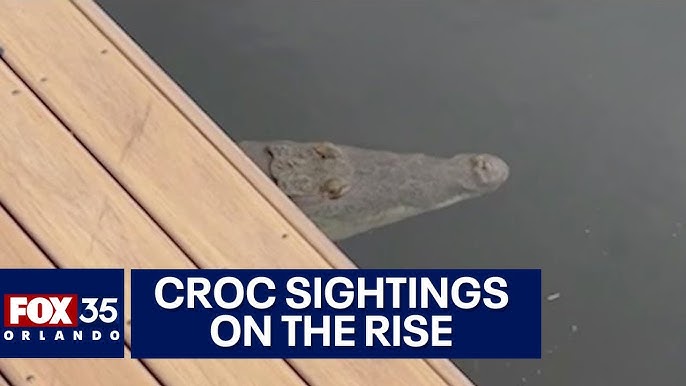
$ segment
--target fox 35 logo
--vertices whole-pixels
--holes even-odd
[[[118,341],[122,338],[117,327],[110,330],[100,328],[96,329],[88,328],[84,337],[84,327],[96,323],[100,326],[112,324],[118,319],[118,298],[105,298],[85,297],[81,298],[74,294],[4,294],[4,327],[3,340],[8,341],[19,340],[23,341],[38,340],[42,341],[47,340],[97,341],[104,339]]]

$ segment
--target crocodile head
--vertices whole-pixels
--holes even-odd
[[[288,141],[264,142],[241,142],[241,147],[275,182],[306,215],[332,240],[339,240],[416,215],[448,206],[457,202],[495,191],[509,178],[509,166],[496,155],[465,153],[449,158],[439,158],[421,154],[403,154],[322,143],[299,143]]]

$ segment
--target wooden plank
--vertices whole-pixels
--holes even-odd
[[[4,63],[0,63],[0,105],[6,106],[0,110],[0,201],[61,267],[194,268],[192,263],[108,174],[82,147],[78,142],[11,71]],[[275,377],[283,384],[302,385],[302,380],[281,360],[212,361],[190,360],[161,361],[151,360],[146,362],[159,379],[168,385],[258,384],[272,385]],[[126,328],[126,338],[130,342],[130,330]],[[127,274],[127,300],[130,287]],[[125,312],[129,315],[130,301]]]
[[[330,267],[318,252],[271,206],[258,193],[160,92],[82,15],[65,2],[23,2],[15,0],[0,8],[0,27],[6,48],[5,58],[48,103],[110,171],[195,260],[203,267]],[[438,384],[443,382],[425,362],[410,360],[386,361],[351,360],[335,361],[291,361],[311,383],[331,384],[332,376],[349,384],[367,384],[374,382],[390,382],[396,384]]]
[[[0,363],[0,369],[13,385],[50,386],[72,386],[76,385],[101,386],[110,386],[133,385],[150,386],[159,384],[142,365],[139,361],[130,359],[3,359]]]
[[[307,241],[324,257],[333,268],[345,269],[356,268],[355,264],[299,210],[265,174],[254,164],[219,126],[155,63],[153,59],[149,56],[92,0],[71,0],[100,30],[168,99],[215,147],[274,207],[293,227]],[[472,382],[448,359],[428,359],[428,363],[450,386],[474,386]]]
[[[74,385],[77,380],[83,384],[98,386],[116,386],[124,384],[147,386],[160,385],[155,379],[138,360],[100,359],[0,359],[0,371],[15,385],[29,384],[34,385]],[[3,267],[20,268],[53,268],[54,266],[10,217],[0,205],[0,262]],[[127,348],[126,355],[131,356]]]

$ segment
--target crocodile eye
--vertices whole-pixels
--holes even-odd
[[[349,189],[349,184],[342,180],[338,178],[332,178],[323,183],[321,188],[322,192],[330,199],[337,199],[344,195]]]
[[[331,143],[327,142],[322,142],[314,145],[314,151],[323,159],[330,159],[339,157],[340,151],[336,146]]]

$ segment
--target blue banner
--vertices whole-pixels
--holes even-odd
[[[265,270],[132,270],[132,356],[136,358],[541,358],[541,270]]]
[[[3,298],[1,305],[3,318],[2,333],[0,340],[0,358],[124,358],[124,352],[124,269],[0,269],[0,292]]]

